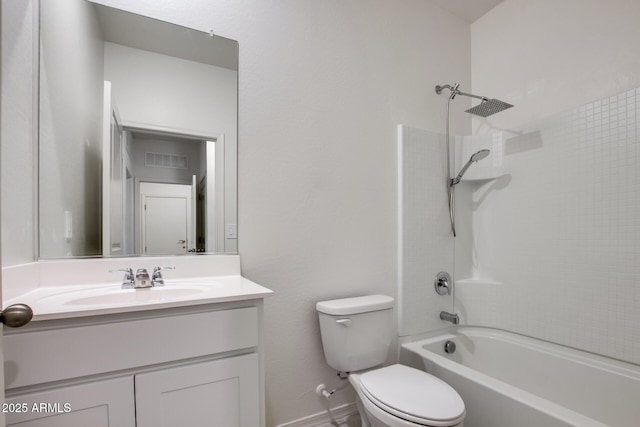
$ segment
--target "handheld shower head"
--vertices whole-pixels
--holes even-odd
[[[486,149],[482,149],[472,155],[456,177],[456,178],[451,179],[450,184],[450,188],[458,184],[465,173],[472,163],[477,162],[485,158],[490,154],[490,150]]]
[[[470,159],[471,162],[477,162],[485,158],[490,154],[490,150],[488,149],[482,149],[472,155]]]

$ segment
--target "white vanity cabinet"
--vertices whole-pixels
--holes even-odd
[[[6,406],[17,410],[7,412],[7,426],[36,427],[45,426],[84,427],[88,426],[129,427],[197,426],[248,427],[264,426],[264,388],[261,337],[262,300],[243,301],[131,313],[34,322],[26,327],[6,332],[4,339],[5,358]]]
[[[142,374],[135,377],[135,383],[137,427],[202,426],[206,425],[227,426],[259,426],[258,395],[258,359],[256,353],[239,356]],[[207,423],[202,420],[215,420]]]
[[[7,412],[7,426],[17,425],[21,427],[63,427],[76,426],[109,427],[117,426],[126,427],[135,427],[135,407],[133,381],[132,377],[91,382],[72,386],[55,388],[50,390],[25,394],[13,397],[7,397],[5,404]]]

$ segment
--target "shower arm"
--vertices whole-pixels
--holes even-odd
[[[480,96],[472,94],[466,93],[459,91],[457,91],[457,94],[465,96],[474,98],[479,99],[483,102],[485,102],[489,100],[489,99],[483,96]]]
[[[442,86],[438,85],[434,88],[437,94],[441,94],[443,89],[448,89],[452,92],[453,96],[460,95],[461,95],[474,98],[479,99],[483,102],[489,101],[489,99],[483,96],[480,96],[463,92],[458,90],[456,84],[456,88],[449,85],[444,85]]]

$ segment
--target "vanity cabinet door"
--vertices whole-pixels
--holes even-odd
[[[245,355],[189,365],[142,374],[135,376],[135,383],[137,427],[176,427],[180,426],[199,427],[209,426],[214,427],[254,427],[259,425],[260,414],[259,397],[259,368],[258,355],[253,353]]]
[[[135,427],[135,413],[133,383],[133,377],[126,377],[117,379],[100,381],[10,397],[6,399],[5,405],[7,426],[36,427]]]

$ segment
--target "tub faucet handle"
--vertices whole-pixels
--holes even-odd
[[[437,294],[442,295],[451,295],[451,289],[453,285],[451,277],[447,272],[441,271],[437,275],[434,281],[434,287]]]

